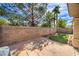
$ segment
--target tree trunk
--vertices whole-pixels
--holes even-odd
[[[34,19],[34,6],[32,2],[32,9],[31,7],[32,13],[32,18],[31,16],[32,21],[31,22],[31,26],[35,26]]]
[[[54,15],[54,29],[56,27],[55,22],[55,12]]]
[[[58,14],[56,14],[56,29],[58,29]]]
[[[51,26],[51,21],[49,19],[49,29]]]

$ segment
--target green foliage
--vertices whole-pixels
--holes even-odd
[[[6,25],[7,23],[5,19],[0,19],[0,27],[2,25]]]
[[[23,3],[19,3],[17,4],[16,4],[18,8],[22,10],[24,7],[25,7]]]
[[[45,12],[45,8],[43,6],[39,6],[39,8],[38,9],[40,13],[44,13]]]
[[[43,27],[49,27],[49,24],[48,23],[44,23],[40,26]]]
[[[55,36],[50,36],[49,39],[62,43],[65,43],[65,45],[68,41],[68,35],[66,34],[59,34]]]
[[[16,22],[12,22],[15,21],[15,18],[19,24],[21,23],[19,23],[21,19],[22,20],[28,21],[28,24],[30,27],[29,23],[33,25],[33,24],[38,25],[38,22],[36,21],[44,15],[47,9],[46,10],[47,6],[47,3],[42,4],[44,3],[41,4],[37,3],[14,3],[10,4],[1,4],[0,9],[0,16],[4,16],[7,17],[12,24]],[[22,14],[17,13],[17,10],[21,12]],[[7,8],[9,7],[12,8],[13,11],[10,11],[12,10]],[[8,5],[7,7],[5,6]],[[38,19],[36,20],[34,19]],[[16,8],[18,9],[15,9]],[[31,22],[31,20],[32,20],[32,21]],[[26,23],[27,23],[27,22],[26,21]],[[35,24],[35,22],[36,22],[36,23]],[[16,26],[17,26],[17,25],[16,24]]]
[[[54,17],[52,13],[53,12],[48,11],[46,14],[46,18],[48,21],[53,19]]]
[[[1,16],[6,15],[6,13],[5,9],[4,9],[0,7],[0,14]]]
[[[40,18],[45,14],[46,10],[47,9],[43,6],[39,6],[37,10],[38,12],[37,16],[38,14],[38,18]]]
[[[56,5],[52,11],[54,14],[54,28],[58,28],[58,24],[57,26],[58,22],[58,14],[60,14],[60,9],[59,11],[60,6],[58,4],[57,7]]]
[[[42,26],[51,27],[51,22],[52,22],[54,17],[52,12],[48,11],[45,16],[46,19],[45,20],[46,23],[42,24],[44,25]]]
[[[66,22],[68,21],[61,19],[60,19],[58,23],[58,27],[63,28],[65,28],[67,24]]]
[[[59,5],[55,6],[54,10],[52,11],[57,14],[61,12],[59,10],[60,6]]]

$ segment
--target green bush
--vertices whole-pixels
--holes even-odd
[[[49,36],[49,39],[59,42],[64,43],[66,44],[68,41],[68,35],[66,34],[58,34],[55,36]]]
[[[49,27],[49,24],[48,23],[44,23],[40,26],[43,27]]]
[[[7,23],[5,19],[0,19],[0,27],[2,25],[6,25]]]
[[[63,19],[60,19],[58,23],[58,27],[63,28],[65,28],[67,25],[66,21],[67,23],[67,21]]]

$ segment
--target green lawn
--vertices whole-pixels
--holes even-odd
[[[68,40],[68,35],[66,34],[58,34],[54,36],[50,35],[52,36],[49,36],[49,39],[59,42],[64,43],[66,44]]]

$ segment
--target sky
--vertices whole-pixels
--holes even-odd
[[[60,7],[59,11],[60,10],[59,18],[61,18],[67,20],[67,24],[69,25],[73,24],[71,22],[73,18],[69,16],[68,11],[67,4],[65,3],[58,3],[60,4],[56,3],[52,3],[48,4],[48,8],[47,6],[48,11],[52,11],[56,5],[59,5]]]

